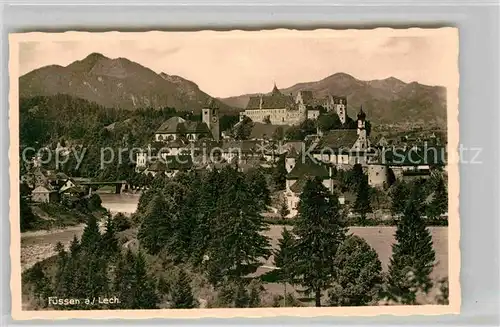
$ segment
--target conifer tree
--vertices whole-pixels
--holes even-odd
[[[116,236],[115,224],[113,221],[113,219],[110,214],[106,222],[105,231],[104,235],[102,236],[102,240],[103,254],[107,255],[112,258],[115,256],[118,251],[118,240]]]
[[[405,304],[416,304],[416,296],[419,291],[427,293],[432,286],[430,275],[433,269],[435,262],[435,253],[430,232],[426,227],[422,214],[420,190],[420,184],[416,183],[412,188],[410,198],[406,205],[402,218],[398,222],[395,236],[396,242],[392,247],[392,257],[389,264],[388,281],[388,296],[394,301]]]
[[[209,246],[207,268],[210,281],[215,285],[225,277],[232,281],[240,281],[242,277],[254,272],[258,267],[262,258],[266,259],[271,254],[268,237],[262,234],[267,227],[260,214],[261,210],[260,202],[251,196],[252,192],[241,173],[231,168],[222,170],[223,178],[222,193],[219,198],[217,205],[218,214],[211,231],[213,237]]]
[[[176,279],[172,286],[171,295],[171,299],[172,303],[171,308],[184,309],[188,309],[197,307],[197,302],[194,297],[192,291],[190,278],[182,268],[178,274]]]
[[[249,172],[245,174],[246,182],[249,191],[251,196],[255,198],[258,202],[260,203],[256,204],[260,206],[262,211],[265,211],[266,207],[271,204],[270,192],[267,185],[266,178],[260,169],[254,169],[249,171]]]
[[[133,254],[129,249],[124,255],[120,255],[114,273],[114,282],[113,287],[114,295],[115,293],[120,300],[119,307],[123,309],[132,308],[134,301],[134,297],[135,295],[133,290],[135,281],[135,274],[134,270],[135,258]]]
[[[362,306],[369,305],[377,301],[383,283],[381,263],[375,250],[369,246],[365,240],[357,236],[349,235],[339,248],[334,263],[336,269],[334,281],[333,285],[329,292],[329,303],[333,306]]]
[[[150,254],[156,254],[171,243],[172,237],[174,233],[174,227],[173,222],[175,213],[172,207],[172,203],[170,201],[166,201],[161,195],[155,195],[154,197],[148,206],[139,230],[138,237],[142,245],[147,249]]]
[[[93,252],[96,251],[100,244],[101,239],[101,235],[99,229],[96,217],[93,215],[89,215],[88,221],[86,226],[83,232],[80,244],[82,248],[89,252]]]
[[[372,212],[370,201],[370,186],[369,188],[367,177],[363,175],[363,176],[359,181],[357,187],[357,194],[356,199],[354,205],[354,211],[360,215],[361,222],[364,222],[366,219],[366,214]]]
[[[272,178],[274,182],[275,188],[277,190],[281,190],[285,189],[286,183],[286,177],[287,173],[285,165],[285,154],[283,154],[279,156],[279,157],[273,168],[272,174]]]
[[[135,309],[154,309],[158,307],[157,304],[159,301],[158,295],[156,291],[156,280],[152,277],[148,275],[146,268],[146,263],[144,255],[140,252],[135,256],[134,269],[134,300],[132,308]]]
[[[428,206],[426,211],[427,217],[435,219],[440,217],[443,214],[447,213],[448,209],[448,194],[444,179],[440,176],[436,181],[433,194],[433,198]]]
[[[400,214],[404,211],[409,195],[409,187],[404,181],[399,181],[394,184],[390,193],[392,201],[391,204],[391,212],[396,215]]]
[[[287,283],[293,283],[292,273],[293,263],[294,265],[293,256],[294,236],[287,228],[283,228],[281,238],[278,243],[278,247],[274,254],[274,262],[276,266],[280,270],[277,270],[278,277],[284,284],[284,299],[286,299],[287,291]]]
[[[315,297],[315,306],[321,306],[322,291],[326,290],[331,283],[334,272],[334,260],[337,249],[346,236],[346,230],[342,223],[338,199],[328,191],[319,178],[315,178],[306,182],[300,197],[298,216],[293,232],[297,237],[293,251],[294,257],[293,275],[296,283],[304,287],[306,293],[313,293]]]

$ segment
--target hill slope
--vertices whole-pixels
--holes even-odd
[[[427,86],[415,82],[405,83],[393,77],[382,80],[362,81],[344,73],[337,73],[319,81],[296,84],[288,88],[280,90],[284,93],[296,95],[299,90],[312,90],[317,98],[330,94],[347,96],[349,116],[354,117],[361,104],[368,115],[369,119],[376,123],[416,123],[425,124],[434,123],[446,127],[446,88],[439,86]],[[221,99],[220,100],[228,105],[241,108],[245,107],[251,94]]]
[[[124,58],[110,59],[98,53],[93,53],[82,60],[76,61],[65,67],[56,65],[46,66],[21,76],[19,81],[20,97],[30,97],[44,95],[66,94],[93,102],[106,107],[118,107],[126,109],[133,109],[143,107],[159,108],[164,107],[173,107],[179,110],[189,110],[199,111],[208,101],[210,96],[204,92],[194,83],[178,76],[171,76],[164,73],[158,74],[148,68]],[[225,105],[220,103],[221,110],[230,109]]]

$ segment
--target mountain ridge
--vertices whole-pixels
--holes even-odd
[[[284,94],[290,94],[294,96],[300,91],[307,90],[313,91],[315,97],[324,97],[328,95],[343,96],[347,97],[348,106],[347,110],[349,115],[353,118],[361,105],[373,122],[385,124],[398,123],[434,123],[442,127],[446,127],[446,89],[441,86],[431,86],[419,83],[414,81],[407,83],[393,76],[383,79],[364,81],[358,79],[346,73],[340,72],[328,76],[318,81],[302,82],[279,90]],[[260,93],[254,93],[218,99],[230,106],[244,109],[250,97]]]
[[[211,96],[199,89],[196,83],[178,76],[175,82],[140,64],[123,57],[111,59],[99,53],[93,52],[81,60],[77,60],[65,66],[55,65],[50,65],[39,68],[25,74],[19,78],[20,97],[30,97],[42,95],[66,94],[91,101],[106,107],[117,107],[127,109],[134,109],[144,107],[160,108],[165,107],[174,107],[181,111],[194,111],[199,112],[204,105],[208,102]],[[219,101],[220,110],[231,110],[228,106]]]

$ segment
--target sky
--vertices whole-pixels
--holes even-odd
[[[249,32],[165,32],[131,33],[86,33],[77,37],[62,33],[49,34],[19,43],[19,71],[21,75],[43,66],[55,64],[65,66],[96,51],[110,58],[125,57],[157,72],[164,72],[170,75],[179,75],[196,83],[202,90],[215,97],[226,97],[249,93],[260,93],[269,92],[275,83],[280,89],[302,82],[316,81],[338,72],[347,73],[361,80],[383,79],[392,76],[406,82],[416,81],[423,84],[446,86],[450,74],[457,70],[456,58],[450,58],[450,47],[456,51],[456,41],[439,33],[381,33],[376,30],[344,31],[290,31],[282,30],[281,33]]]

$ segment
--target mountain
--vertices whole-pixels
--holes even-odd
[[[48,96],[58,94],[66,94],[93,102],[106,107],[118,107],[126,109],[133,109],[143,107],[159,108],[164,107],[172,107],[182,111],[193,110],[197,112],[209,101],[210,96],[204,92],[194,83],[181,77],[164,73],[158,74],[150,69],[125,58],[110,59],[99,53],[92,53],[82,60],[76,61],[64,67],[57,65],[46,66],[30,72],[20,77],[19,81],[20,97],[30,97],[42,95]],[[231,109],[226,105],[219,102],[222,111]]]
[[[342,73],[337,73],[315,82],[300,83],[281,90],[282,93],[296,95],[299,90],[311,90],[318,97],[323,97],[329,94],[333,95],[346,96],[348,104],[348,113],[353,119],[361,105],[371,121],[375,123],[394,124],[404,123],[409,124],[428,124],[432,123],[446,128],[446,88],[439,86],[427,86],[415,82],[407,83],[393,77],[381,80],[361,81],[348,74]],[[252,93],[219,100],[230,106],[244,109]]]

